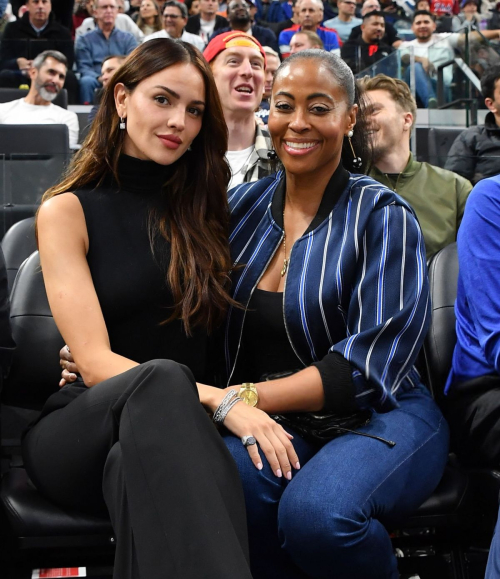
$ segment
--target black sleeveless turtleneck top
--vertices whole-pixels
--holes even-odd
[[[74,191],[84,211],[89,241],[87,259],[108,332],[112,351],[140,363],[159,358],[171,359],[188,366],[193,372],[197,380],[204,380],[207,343],[206,331],[195,329],[191,338],[187,338],[180,320],[161,324],[170,317],[173,299],[166,282],[166,271],[169,263],[170,245],[162,238],[156,239],[154,255],[151,246],[148,231],[148,223],[151,210],[161,205],[162,197],[169,192],[161,188],[168,178],[169,168],[152,162],[124,156],[120,158],[118,172],[120,184],[109,176],[101,186]]]

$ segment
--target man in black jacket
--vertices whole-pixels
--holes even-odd
[[[360,37],[355,39],[350,38],[341,48],[341,56],[355,74],[370,66],[376,62],[382,59],[393,51],[392,47],[383,43],[382,40],[385,30],[385,21],[382,12],[374,11],[363,16],[363,23],[361,26],[362,33]]]
[[[214,32],[226,27],[230,24],[227,19],[217,14],[219,8],[219,4],[218,0],[200,0],[200,13],[196,15],[191,16],[188,20],[185,30],[190,33],[201,36],[206,45]]]
[[[485,103],[490,112],[486,115],[484,125],[471,127],[463,131],[456,139],[449,152],[445,168],[455,172],[470,180],[474,184],[484,178],[500,174],[500,65],[495,65],[486,71],[481,80],[481,86],[482,94],[485,98]]]
[[[0,70],[0,87],[9,87],[16,88],[23,84],[30,85],[30,79],[27,73],[33,60],[37,55],[46,50],[56,50],[65,55],[68,61],[68,69],[65,86],[68,91],[69,103],[78,103],[78,82],[71,70],[74,60],[74,46],[70,31],[56,21],[51,13],[51,0],[28,0],[27,4],[28,10],[20,19],[7,25],[1,42]]]
[[[271,47],[274,51],[278,52],[279,50],[277,38],[271,29],[253,24],[250,12],[250,5],[254,4],[249,0],[231,0],[228,4],[227,12],[230,26],[219,30],[214,33],[211,38],[223,33],[231,31],[240,31],[248,33],[259,41],[261,45]]]

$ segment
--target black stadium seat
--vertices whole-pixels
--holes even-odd
[[[67,125],[0,125],[0,239],[11,226],[18,221],[34,215],[44,192],[59,181],[70,160],[69,138]]]
[[[9,292],[12,290],[13,284],[18,271],[21,265],[37,248],[35,233],[35,218],[31,217],[14,224],[7,232],[0,243],[4,254],[8,280]]]
[[[430,127],[428,133],[428,162],[439,167],[444,168],[448,155],[450,149],[457,136],[465,129],[461,128],[456,128]]]

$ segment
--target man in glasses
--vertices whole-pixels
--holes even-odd
[[[356,8],[357,5],[355,0],[338,0],[337,7],[338,5],[338,16],[324,22],[323,26],[327,28],[332,28],[336,30],[342,42],[346,42],[353,28],[362,24],[362,19],[355,16]]]
[[[164,29],[154,33],[145,37],[144,42],[157,38],[165,38],[178,39],[192,44],[201,51],[203,51],[205,44],[200,36],[187,32],[185,29],[188,19],[188,10],[186,5],[175,0],[169,0],[164,4],[163,13],[163,23]]]

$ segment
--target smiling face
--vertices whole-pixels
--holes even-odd
[[[120,82],[115,88],[115,102],[118,115],[126,120],[126,134],[123,150],[125,154],[144,160],[151,160],[163,165],[168,165],[178,160],[186,151],[201,129],[205,98],[205,88],[203,78],[197,68],[191,64],[176,64],[145,79],[130,94]]]
[[[175,6],[165,6],[163,13],[163,20],[164,28],[171,38],[177,39],[181,37],[185,26],[187,22],[187,19],[183,17],[181,10]]]
[[[372,142],[374,163],[381,161],[392,152],[401,148],[404,142],[407,146],[411,130],[413,119],[413,115],[408,111],[404,111],[394,100],[389,92],[385,90],[374,90],[367,91],[365,96],[367,104],[366,113],[367,122]]]
[[[344,136],[355,126],[357,106],[348,107],[346,93],[320,59],[297,59],[282,70],[275,79],[268,125],[275,149],[287,172],[291,174],[300,175],[311,174],[311,178],[318,179],[325,175],[332,175],[340,161]]]
[[[265,74],[264,69],[264,59],[257,48],[247,47],[233,47],[225,50],[216,57],[212,64],[212,70],[220,97],[224,113],[230,112],[235,113],[241,112],[251,114],[255,111],[262,100]]]
[[[44,100],[51,102],[55,99],[63,87],[67,72],[66,66],[52,57],[48,57],[39,69],[32,67],[29,72],[33,87]]]
[[[362,34],[362,38],[365,42],[369,44],[378,42],[384,35],[385,31],[385,21],[383,17],[374,15],[364,20],[361,26]]]

